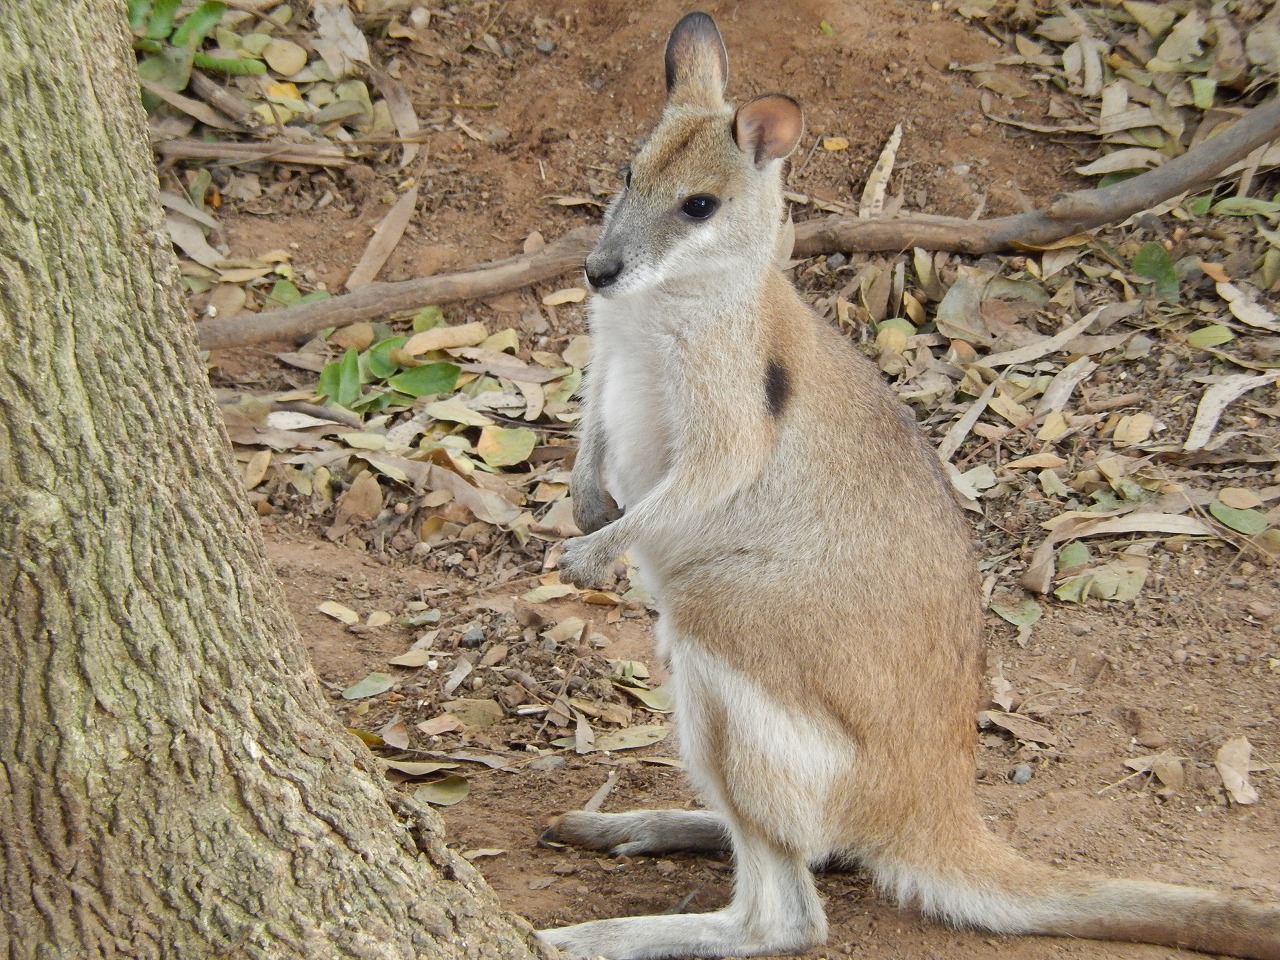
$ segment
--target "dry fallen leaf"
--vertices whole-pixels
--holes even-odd
[[[353,625],[359,622],[359,615],[352,609],[334,601],[326,601],[317,606],[318,611],[348,625]]]
[[[579,303],[585,300],[587,293],[585,289],[577,287],[558,290],[545,296],[542,300],[543,304],[549,306],[556,306],[571,303]]]
[[[1183,450],[1192,451],[1201,449],[1207,445],[1221,416],[1228,405],[1248,391],[1265,385],[1280,382],[1280,373],[1269,373],[1260,375],[1239,374],[1225,377],[1207,389],[1197,407],[1196,415]]]
[[[1251,746],[1247,738],[1242,736],[1228,740],[1218,751],[1215,757],[1215,765],[1222,779],[1227,793],[1234,802],[1241,805],[1254,804],[1259,800],[1259,793],[1249,782],[1248,777]]]

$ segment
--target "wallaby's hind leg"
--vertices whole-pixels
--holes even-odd
[[[827,924],[809,867],[803,857],[786,853],[764,840],[734,830],[732,843],[736,865],[734,897],[729,906],[713,913],[664,915],[600,920],[541,932],[542,937],[573,957],[605,957],[611,960],[654,960],[671,957],[740,957],[802,950],[826,940]]]
[[[612,855],[654,855],[680,851],[693,852],[724,852],[730,849],[729,828],[721,814],[709,811],[653,810],[639,810],[624,813],[610,814],[575,811],[560,817],[547,828],[539,840],[545,842],[558,842],[595,850],[607,851]]]

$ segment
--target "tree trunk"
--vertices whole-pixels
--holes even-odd
[[[367,751],[336,725],[305,659],[238,482],[179,294],[174,258],[157,213],[156,184],[121,3],[90,0],[32,4],[0,0],[0,340],[0,919],[0,955],[8,958],[191,957],[525,958],[545,955],[525,923],[503,914],[477,872],[445,850],[437,817],[385,785]]]

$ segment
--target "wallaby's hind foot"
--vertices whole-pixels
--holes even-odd
[[[706,853],[725,852],[731,848],[728,828],[721,815],[710,811],[638,810],[625,813],[609,814],[575,811],[557,818],[541,835],[539,843],[562,843],[594,850],[606,851],[615,856],[655,855],[681,851]]]
[[[683,957],[740,957],[797,952],[824,942],[827,934],[826,918],[807,864],[755,838],[739,834],[734,840],[736,870],[734,898],[728,907],[711,913],[663,915],[600,920],[540,932],[541,937],[572,957],[591,958],[602,956],[611,960],[654,960]],[[577,814],[581,817],[603,818],[607,815]],[[640,811],[641,815],[664,812]],[[619,819],[636,815],[622,814]]]

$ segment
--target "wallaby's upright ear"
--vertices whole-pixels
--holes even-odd
[[[760,167],[769,161],[786,157],[796,148],[803,132],[803,112],[795,100],[785,95],[771,94],[754,99],[741,106],[736,113],[733,126],[734,139],[740,149],[752,156],[755,164]]]
[[[669,100],[713,107],[721,105],[727,81],[727,53],[718,29],[710,16],[701,12],[692,12],[683,17],[672,30],[665,52],[665,73]]]

